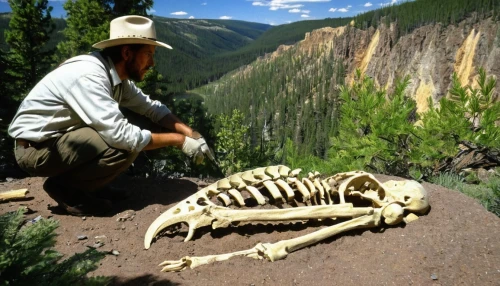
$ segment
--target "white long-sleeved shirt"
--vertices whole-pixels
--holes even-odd
[[[125,107],[139,114],[147,116],[154,122],[158,122],[171,111],[158,101],[153,101],[129,80],[121,81],[113,63],[109,58],[104,60],[100,54],[96,52],[91,55],[82,55],[70,59],[44,77],[31,91],[21,104],[8,130],[10,136],[36,142],[42,142],[50,138],[61,136],[65,133],[86,126],[90,127],[97,131],[106,143],[114,148],[132,151],[140,151],[151,141],[151,132],[130,124],[120,111],[119,106]]]

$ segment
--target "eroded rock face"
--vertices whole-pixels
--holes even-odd
[[[391,91],[397,79],[409,76],[411,81],[407,91],[416,100],[418,111],[422,112],[428,110],[427,101],[428,97],[432,97],[433,101],[437,102],[445,95],[450,86],[452,73],[456,71],[463,85],[468,84],[474,86],[479,67],[484,68],[488,75],[500,76],[500,33],[499,24],[488,19],[475,23],[470,18],[458,24],[445,27],[440,24],[424,26],[398,39],[394,23],[389,27],[383,25],[376,29],[361,30],[351,27],[329,28],[322,28],[306,34],[305,39],[297,44],[298,51],[302,53],[319,55],[329,53],[333,48],[336,58],[343,59],[347,69],[346,83],[352,82],[357,68],[375,80],[378,85]],[[268,59],[275,58],[283,48],[272,54]]]

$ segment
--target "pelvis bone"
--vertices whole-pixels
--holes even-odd
[[[424,214],[429,208],[427,192],[418,182],[409,180],[380,183],[373,175],[360,171],[341,173],[321,180],[319,172],[309,173],[307,177],[299,178],[300,169],[294,170],[282,165],[259,168],[236,174],[218,181],[200,190],[182,201],[159,216],[150,226],[146,233],[144,243],[146,249],[150,248],[153,238],[162,230],[183,223],[188,224],[188,234],[184,241],[191,240],[196,229],[209,225],[214,229],[228,226],[240,222],[290,221],[346,218],[344,222],[333,225],[303,236],[274,243],[260,243],[250,249],[231,253],[196,257],[187,256],[179,260],[165,261],[159,265],[164,266],[162,271],[179,271],[218,261],[223,261],[235,256],[244,256],[272,261],[283,259],[290,253],[313,244],[337,234],[354,229],[377,227],[382,224],[395,225],[403,222],[408,223],[418,218],[416,214]],[[255,205],[273,204],[277,208],[256,209],[245,206],[251,202]]]

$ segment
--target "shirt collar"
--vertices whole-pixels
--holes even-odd
[[[117,72],[114,64],[110,57],[107,57],[107,61],[109,65],[110,69],[110,75],[111,75],[114,86],[116,86],[122,83],[122,82]]]

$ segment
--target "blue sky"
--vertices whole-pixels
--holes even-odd
[[[166,17],[185,19],[193,18],[198,19],[229,19],[263,23],[274,25],[279,25],[304,20],[344,17],[352,16],[387,5],[394,4],[401,0],[155,0],[153,9],[149,13],[156,15]],[[66,0],[59,1],[49,0],[50,4],[54,9],[51,15],[54,17],[65,17],[65,12],[62,6]],[[8,12],[10,9],[7,0],[0,0],[0,12]]]

